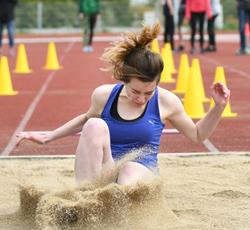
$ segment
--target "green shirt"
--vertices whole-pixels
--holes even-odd
[[[100,4],[99,0],[79,0],[79,12],[86,14],[100,13],[99,12],[100,8]]]

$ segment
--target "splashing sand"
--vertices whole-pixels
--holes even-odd
[[[20,205],[21,215],[26,218],[33,218],[38,228],[43,229],[48,227],[52,229],[117,229],[134,229],[147,227],[149,223],[145,223],[145,216],[141,213],[150,213],[150,218],[156,219],[160,214],[152,210],[166,209],[167,206],[162,206],[164,200],[163,189],[163,183],[159,177],[149,183],[141,183],[131,186],[122,186],[115,183],[118,173],[121,167],[127,162],[141,156],[143,152],[150,153],[151,149],[150,146],[145,146],[139,149],[135,149],[116,162],[115,166],[111,169],[104,168],[94,183],[90,184],[83,184],[79,187],[73,187],[59,192],[43,191],[37,189],[33,186],[20,186]],[[164,211],[171,216],[170,220],[174,218],[174,213]]]
[[[249,165],[249,158],[245,156],[229,156],[225,157],[213,156],[214,157],[190,158],[185,159],[176,157],[160,159],[161,176],[150,183],[139,184],[132,186],[120,186],[114,183],[108,183],[108,178],[105,183],[85,184],[78,188],[74,185],[73,159],[47,160],[24,159],[14,160],[0,160],[0,183],[6,187],[1,186],[0,201],[0,227],[5,230],[40,229],[48,230],[65,229],[168,229],[174,230],[181,229],[189,230],[198,229],[247,229],[250,223],[248,219],[250,212],[249,201],[250,197],[249,190],[249,180],[250,176]]]

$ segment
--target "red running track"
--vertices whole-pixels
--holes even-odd
[[[16,62],[13,58],[9,58],[9,62],[11,71],[13,86],[20,93],[16,96],[0,96],[0,152],[4,155],[49,155],[74,154],[78,138],[74,136],[65,138],[46,145],[42,146],[27,142],[22,144],[18,149],[13,149],[15,141],[14,137],[15,131],[29,131],[52,130],[79,114],[84,113],[88,108],[90,101],[90,95],[94,88],[104,83],[114,83],[114,81],[109,73],[99,71],[103,64],[99,59],[105,47],[109,46],[109,42],[97,42],[94,44],[95,52],[86,54],[82,52],[80,43],[72,41],[68,43],[56,43],[57,55],[63,68],[57,71],[47,71],[42,68],[45,64],[47,45],[46,43],[33,44],[25,44],[30,67],[33,69],[33,73],[25,75],[12,73]],[[197,54],[189,58],[198,57],[200,60],[206,94],[209,97],[209,88],[213,81],[216,66],[222,65],[225,69],[227,84],[231,90],[232,95],[230,101],[231,107],[233,111],[238,113],[237,118],[223,118],[218,127],[209,140],[219,151],[250,151],[250,75],[249,56],[235,56],[234,52],[237,48],[237,43],[220,43],[218,53],[207,53],[204,55]],[[161,141],[161,152],[199,152],[208,151],[205,145],[192,143],[180,134],[163,134]],[[176,84],[161,84],[162,87],[169,89],[174,89]],[[174,55],[176,67],[178,67],[179,59],[179,54]],[[166,128],[173,128],[167,125]]]

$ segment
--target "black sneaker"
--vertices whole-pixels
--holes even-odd
[[[217,51],[216,47],[211,45],[209,46],[206,48],[205,47],[205,52],[213,52]]]
[[[180,45],[178,48],[179,53],[180,52],[185,50],[183,49],[185,49],[183,45]]]
[[[236,51],[235,54],[237,56],[246,55],[247,54],[246,50],[240,49]]]
[[[191,48],[190,53],[190,54],[194,54],[195,52],[195,48]]]
[[[205,53],[205,49],[203,48],[201,48],[200,51],[201,54],[204,54]]]

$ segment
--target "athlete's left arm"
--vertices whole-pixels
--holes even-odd
[[[164,92],[162,95],[160,101],[160,108],[163,112],[163,120],[167,120],[178,130],[191,140],[195,142],[201,142],[208,138],[214,130],[219,122],[223,111],[229,99],[230,95],[230,91],[227,87],[220,83],[215,83],[211,88],[211,94],[215,102],[215,106],[205,115],[205,117],[200,120],[196,123],[193,122],[191,118],[187,115],[181,102],[177,96],[167,94],[164,100]],[[167,96],[169,98],[166,100]]]
[[[211,109],[210,110],[203,119],[199,120],[196,124],[198,131],[199,139],[204,140],[211,135],[211,134],[214,130],[218,124],[221,118],[221,116],[229,100],[230,95],[230,91],[226,86],[221,83],[216,83],[212,84],[211,90],[211,94],[213,99],[215,103],[215,106]]]

